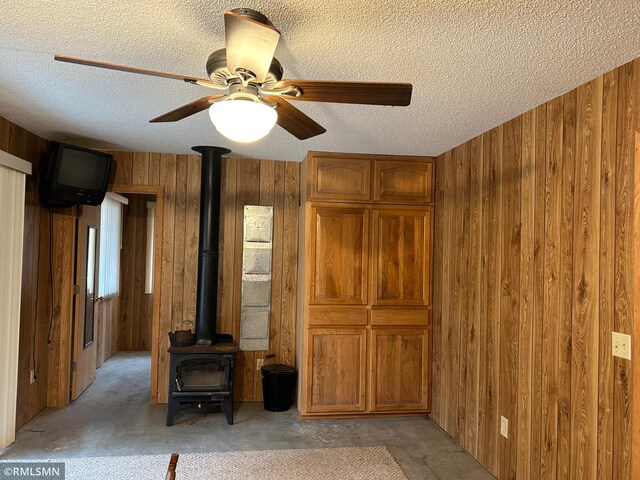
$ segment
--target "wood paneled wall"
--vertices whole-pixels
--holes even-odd
[[[279,357],[276,361],[295,363],[295,323],[297,268],[297,211],[299,199],[299,164],[294,162],[262,161],[229,157],[223,163],[223,180],[221,220],[223,226],[221,234],[218,332],[233,333],[235,339],[239,339],[243,209],[245,204],[274,205],[274,224],[271,333],[271,352]],[[166,402],[169,360],[166,351],[169,345],[167,332],[175,329],[184,319],[193,320],[195,316],[195,298],[197,266],[200,171],[200,157],[196,155],[185,155],[121,152],[112,152],[117,163],[116,173],[112,183],[126,185],[164,185],[163,241],[162,246],[162,281],[154,293],[160,296],[160,315],[158,369],[152,372],[152,381],[157,387],[157,395],[151,401]],[[257,401],[262,399],[260,374],[256,369],[256,358],[263,358],[267,352],[240,352],[236,358],[234,401]]]
[[[155,196],[140,194],[126,194],[130,204],[123,206],[123,222],[121,260],[121,275],[119,303],[117,350],[134,351],[151,350],[152,328],[151,330],[153,294],[145,294],[145,287],[147,226],[147,202],[155,202]]]
[[[59,327],[61,315],[71,315],[71,288],[73,267],[74,217],[73,209],[41,209],[37,189],[37,181],[40,158],[48,146],[45,140],[0,117],[0,148],[32,163],[33,174],[26,178],[26,192],[24,246],[18,376],[17,415],[16,428],[20,427],[47,406],[59,406],[61,380],[68,385],[69,369],[69,360],[58,362],[60,346],[69,347],[69,334],[60,334]],[[31,369],[35,374],[35,381],[30,383]],[[67,286],[61,278],[69,278]]]
[[[640,297],[634,264],[639,246],[634,246],[640,189],[640,165],[634,155],[640,98],[640,58],[534,109],[440,156],[437,162],[433,369],[433,419],[500,479],[632,479],[631,468],[632,410],[639,407],[632,403],[632,379],[631,362],[611,356],[611,331],[633,334],[640,319],[633,319]],[[499,435],[500,416],[509,418],[509,439]]]

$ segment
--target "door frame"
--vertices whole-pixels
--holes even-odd
[[[151,345],[151,364],[150,387],[150,404],[158,404],[158,398],[159,348],[160,344],[159,338],[160,332],[160,305],[162,281],[162,252],[164,197],[164,186],[160,185],[138,185],[114,184],[109,186],[109,192],[121,194],[144,194],[156,196],[155,232],[154,245],[154,266],[153,275],[154,289],[152,307],[152,317],[151,328],[152,332]]]

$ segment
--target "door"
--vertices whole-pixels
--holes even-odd
[[[310,289],[310,304],[366,305],[367,301],[368,253],[369,211],[364,208],[318,206],[311,208]]]
[[[398,203],[402,204],[421,203],[429,203],[433,201],[433,162],[415,161],[386,161],[376,160],[374,172],[374,201],[384,203]]]
[[[432,211],[431,207],[408,209],[376,209],[373,213],[374,237],[373,256],[373,305],[430,305],[430,290],[431,268],[430,264]]]
[[[310,196],[312,200],[349,201],[369,201],[371,186],[371,161],[367,159],[357,159],[345,157],[337,158],[333,156],[325,157],[321,154],[310,154],[311,163]]]
[[[428,406],[428,400],[429,386],[428,382],[429,354],[429,329],[413,328],[372,328],[371,333],[371,399],[373,411],[403,411],[426,410]]]
[[[307,359],[307,374],[309,378],[306,383],[308,389],[306,393],[307,413],[330,413],[361,412],[365,410],[366,360],[366,328],[355,329],[341,328],[312,328],[307,331],[307,343],[309,351]]]
[[[82,206],[81,213],[78,223],[76,248],[75,297],[73,352],[71,378],[71,400],[77,399],[95,379],[96,371],[96,338],[97,332],[95,318],[95,305],[97,289],[98,269],[100,207]]]

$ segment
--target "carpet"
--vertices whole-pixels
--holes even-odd
[[[407,477],[385,446],[376,447],[243,451],[187,454],[180,454],[176,472],[176,480],[333,480],[407,480]],[[123,456],[77,458],[51,461],[64,461],[66,473],[65,480],[161,480],[165,478],[170,455]]]

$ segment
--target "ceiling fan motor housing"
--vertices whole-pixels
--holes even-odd
[[[231,10],[232,12],[243,16],[255,21],[275,28],[274,26],[265,15],[255,10],[248,8],[237,8]]]
[[[238,78],[227,69],[226,49],[219,49],[210,54],[207,60],[206,65],[207,73],[211,80],[221,85],[226,85],[231,78]],[[263,86],[268,89],[273,88],[277,82],[281,80],[283,76],[283,68],[280,62],[274,57],[272,61]]]

